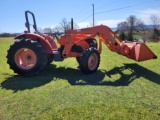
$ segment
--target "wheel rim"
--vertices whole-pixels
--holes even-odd
[[[91,71],[92,70],[96,69],[98,62],[98,57],[96,53],[95,53],[91,54],[91,56],[89,58],[88,63],[88,67]]]
[[[14,58],[17,65],[19,67],[22,69],[28,70],[29,69],[33,68],[35,65],[37,61],[37,59],[36,54],[30,49],[26,48],[23,48],[19,49],[16,53]]]

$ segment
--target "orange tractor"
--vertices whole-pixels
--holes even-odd
[[[19,35],[15,37],[16,41],[12,44],[8,50],[7,56],[7,62],[10,66],[10,67],[14,72],[24,76],[29,76],[37,74],[41,70],[48,64],[49,64],[53,61],[62,61],[69,57],[74,57],[77,59],[80,68],[84,74],[94,73],[98,68],[100,63],[100,54],[102,50],[102,42],[112,51],[122,55],[126,57],[138,61],[142,61],[157,58],[155,54],[143,43],[135,42],[122,41],[109,27],[103,25],[87,28],[75,30],[68,30],[65,35],[62,35],[58,40],[60,47],[58,48],[56,43],[52,37],[48,35],[39,33],[37,29],[34,13],[27,11],[25,12],[26,22],[26,26],[28,30],[24,32],[24,34]],[[35,30],[34,34],[30,32],[30,24],[28,18],[28,14],[32,15],[34,24],[33,27]],[[95,39],[95,37],[98,38],[99,39]]]

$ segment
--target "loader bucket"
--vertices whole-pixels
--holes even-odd
[[[126,44],[129,48],[130,50],[130,55],[128,56],[126,56],[137,61],[142,61],[152,59],[158,58],[157,57],[144,43],[136,42],[129,42],[127,43],[126,41],[125,46]]]

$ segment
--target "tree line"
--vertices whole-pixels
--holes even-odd
[[[121,22],[117,24],[117,30],[116,32],[122,40],[126,40],[133,41],[141,38],[144,42],[147,41],[152,41],[157,42],[155,41],[160,41],[160,25],[159,28],[157,27],[160,22],[160,18],[158,16],[154,15],[150,16],[149,20],[148,20],[151,25],[152,25],[152,29],[150,28],[146,28],[146,26],[144,22],[136,17],[137,16],[131,15],[126,19],[127,20]],[[49,34],[52,35],[56,33],[56,34],[60,35],[65,33],[66,31],[71,29],[71,22],[64,18],[63,18],[59,25],[58,25],[53,28],[47,27],[43,29],[42,28],[38,28],[38,31],[41,33]],[[14,37],[16,34],[5,33],[1,33],[0,36],[1,37]],[[73,28],[76,29],[80,28],[79,27],[74,21],[73,26]],[[87,26],[92,26],[90,22]]]
[[[136,17],[137,16],[132,15],[130,16],[126,19],[127,20],[121,22],[117,24],[117,33],[118,33],[120,38],[123,40],[127,40],[132,41],[137,39],[136,36],[136,35],[140,35],[141,36],[137,38],[141,38],[144,42],[147,41],[153,41],[155,42],[160,41],[160,26],[157,25],[160,23],[160,18],[157,17],[159,16],[154,15],[150,16],[149,22],[152,26],[152,30],[151,28],[147,28],[144,22]]]
[[[0,33],[0,37],[12,37],[16,36],[16,34],[6,33]]]
[[[116,32],[122,40],[135,41],[133,40],[142,39],[144,42],[149,41],[153,41],[155,42],[160,41],[160,26],[157,25],[160,23],[160,19],[159,17],[155,15],[151,15],[148,21],[152,27],[151,28],[147,28],[144,22],[136,17],[135,15],[130,15],[126,20],[121,22],[117,24],[117,30]],[[44,33],[53,34],[51,33],[56,33],[60,35],[61,34],[66,32],[66,31],[71,29],[71,22],[67,21],[64,17],[60,23],[60,24],[54,27],[53,29],[49,28],[39,29],[40,32]],[[75,22],[74,25],[74,29],[78,29],[79,27]],[[88,27],[92,26],[92,25],[91,21],[87,26]],[[158,28],[159,26],[159,30]]]

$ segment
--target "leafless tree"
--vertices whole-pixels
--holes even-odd
[[[145,23],[139,19],[137,19],[136,28],[138,30],[145,30]]]
[[[71,22],[68,22],[66,18],[63,18],[59,26],[58,24],[54,29],[56,32],[62,32],[66,33],[66,31],[71,29]],[[74,22],[73,24],[73,28],[76,29],[78,29],[79,28],[77,24]]]
[[[135,29],[137,18],[133,15],[131,15],[131,16],[127,18],[128,26],[129,30],[128,33],[129,31],[128,35],[128,39],[131,41],[133,41],[133,32]]]
[[[60,33],[61,31],[61,27],[58,25],[53,28],[54,33]]]
[[[65,34],[66,32],[66,31],[71,29],[71,27],[69,23],[66,19],[67,18],[63,18],[60,24],[60,28]]]
[[[55,33],[59,34],[66,33],[66,31],[71,29],[71,22],[68,22],[65,18],[63,19],[62,20],[60,24],[55,26],[54,28],[49,27],[43,28],[45,29],[39,28],[38,27],[38,31],[41,33],[45,33],[51,35],[53,35]],[[76,29],[78,29],[79,28],[77,24],[74,22],[73,24],[73,28]]]
[[[121,31],[123,31],[123,32],[128,30],[128,24],[125,20],[124,22],[121,22],[117,24],[117,29]]]
[[[153,33],[150,31],[146,31],[142,34],[142,38],[144,42],[149,41],[151,40],[149,40]]]
[[[156,26],[160,23],[160,18],[159,17],[155,15],[151,15],[149,19],[149,21],[153,26],[155,30]]]
[[[137,18],[136,16],[132,15],[131,15],[126,19],[128,20],[118,23],[117,27],[119,31],[120,30],[122,32],[127,31],[128,35],[128,40],[133,41],[133,32],[138,29],[144,25],[144,22],[138,19]]]

